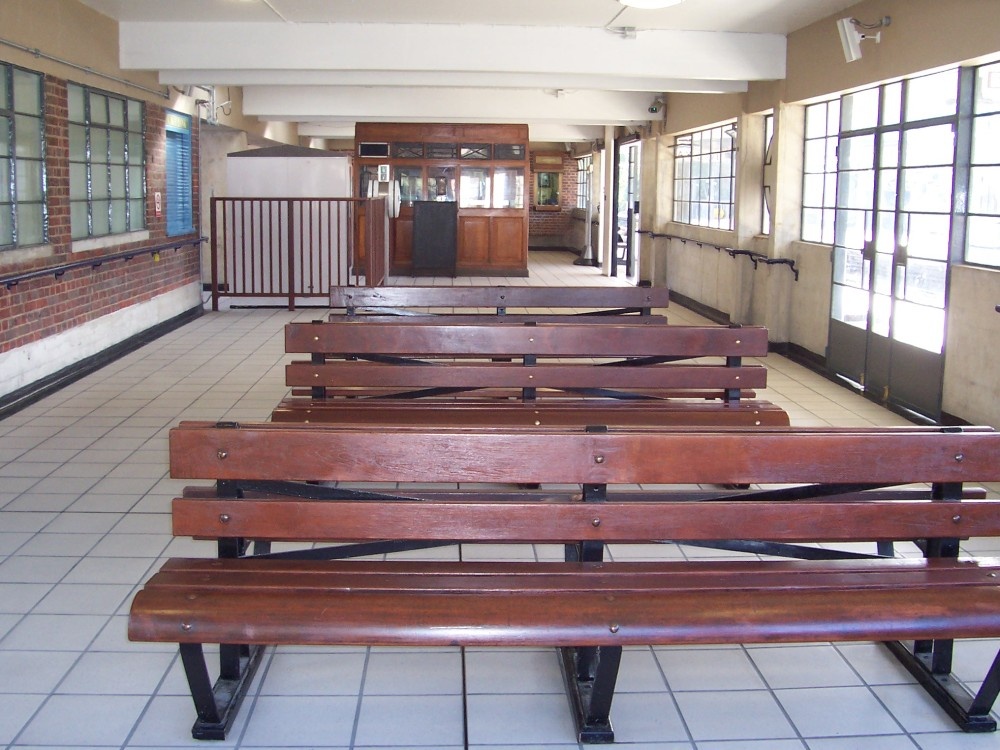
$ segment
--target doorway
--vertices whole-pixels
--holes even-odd
[[[869,398],[937,421],[941,414],[949,260],[952,254],[952,216],[955,192],[956,143],[958,131],[959,70],[951,70],[842,96],[837,169],[837,195],[833,258],[833,280],[827,360],[831,372],[861,387]]]
[[[615,246],[613,250],[611,269],[611,276],[623,275],[632,281],[637,277],[639,265],[639,221],[641,141],[637,139],[626,142],[620,142],[616,153],[617,171],[615,176],[616,194],[615,212],[616,219]]]

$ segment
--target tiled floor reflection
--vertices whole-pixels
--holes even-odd
[[[173,646],[128,643],[124,627],[132,593],[170,555],[213,555],[213,544],[170,536],[169,503],[184,483],[167,477],[166,431],[181,419],[263,421],[284,394],[284,323],[322,317],[326,310],[263,310],[212,312],[0,422],[0,745],[9,748],[277,748],[489,750],[577,749],[555,653],[549,650],[289,648],[269,652],[233,731],[225,743],[195,743],[189,736],[194,711]],[[1000,750],[1000,736],[960,734],[878,645],[863,644],[628,649],[613,712],[620,746],[634,750]],[[780,356],[768,356],[769,387],[759,394],[785,407],[797,425],[894,425],[904,420]],[[438,283],[574,285],[614,283],[558,252],[533,252],[529,279],[442,279]],[[972,685],[981,679],[996,649],[991,642],[960,645],[955,673]],[[723,553],[702,548],[645,545],[609,551],[616,558],[709,557]],[[524,545],[504,551],[515,556],[556,557],[557,548]],[[673,324],[705,322],[689,311],[674,306],[667,312]],[[965,548],[991,554],[995,543],[971,539]],[[497,553],[495,549],[469,549],[465,559]],[[454,549],[414,553],[455,555]]]

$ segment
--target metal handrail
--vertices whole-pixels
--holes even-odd
[[[0,283],[8,289],[13,289],[20,282],[52,275],[56,278],[63,276],[67,271],[85,267],[96,268],[107,262],[121,259],[129,260],[138,255],[148,254],[155,255],[167,250],[177,250],[187,245],[199,245],[203,242],[207,241],[208,237],[197,237],[148,247],[144,247],[107,255],[80,260],[6,276],[0,276]]]
[[[685,244],[690,241],[696,243],[699,247],[706,246],[712,247],[718,251],[724,251],[732,257],[743,256],[748,256],[756,269],[759,262],[767,265],[788,265],[793,272],[795,281],[799,281],[799,271],[795,266],[795,259],[785,258],[773,258],[758,252],[729,247],[664,233],[658,233],[648,230],[638,230],[638,234],[644,234],[652,238],[665,238],[673,240],[678,240]]]

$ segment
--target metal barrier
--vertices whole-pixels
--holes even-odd
[[[267,306],[279,299],[287,300],[288,310],[294,310],[298,299],[319,298],[326,304],[331,286],[377,286],[384,283],[388,266],[387,218],[385,199],[240,197],[211,198],[211,279],[212,309],[218,311],[221,297],[241,298],[247,306]]]

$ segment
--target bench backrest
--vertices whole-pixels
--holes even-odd
[[[600,430],[399,429],[247,424],[184,423],[170,432],[171,475],[176,478],[214,479],[219,486],[192,488],[174,504],[175,534],[310,541],[375,539],[560,542],[577,540],[616,541],[744,539],[799,541],[887,540],[1000,535],[1000,500],[963,499],[963,483],[1000,479],[1000,434],[989,429],[885,428],[660,429]],[[398,482],[571,483],[583,486],[583,494],[542,489],[501,492],[416,489],[387,494],[330,489],[305,482]],[[666,489],[637,494],[615,486],[641,483],[664,485],[721,484],[790,484],[794,487],[710,494]],[[884,488],[925,482],[933,489],[902,496]]]
[[[287,352],[310,354],[310,361],[294,361],[286,366],[286,384],[294,388],[315,388],[314,397],[323,397],[325,388],[474,388],[721,389],[731,401],[738,398],[741,390],[766,387],[765,367],[743,364],[743,358],[767,355],[767,330],[761,327],[612,325],[564,324],[517,325],[424,323],[404,326],[388,323],[362,323],[344,320],[287,325],[285,343]]]
[[[170,431],[171,476],[178,478],[370,482],[496,482],[701,484],[798,483],[888,483],[991,481],[1000,479],[1000,434],[988,428],[735,428],[613,429],[606,431],[558,429],[429,428],[345,427],[321,425],[252,424],[185,422]]]
[[[330,293],[330,308],[343,309],[350,315],[362,309],[376,310],[381,313],[399,313],[411,308],[453,308],[486,309],[492,314],[505,314],[508,309],[569,308],[591,309],[606,314],[637,312],[648,315],[653,308],[667,308],[669,301],[669,289],[665,287],[608,287],[462,286],[394,286],[390,287],[332,287]]]

